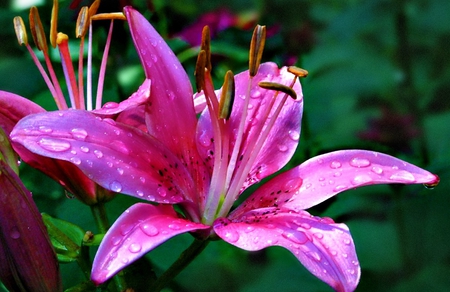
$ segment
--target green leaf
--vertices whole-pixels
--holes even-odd
[[[42,214],[43,221],[48,231],[50,239],[60,262],[71,262],[76,261],[80,253],[81,245],[85,232],[81,228],[74,224],[60,219],[54,218],[47,214]]]
[[[18,158],[11,146],[7,135],[3,130],[4,129],[0,128],[0,160],[2,160],[6,162],[17,175],[19,172],[18,165],[17,160],[18,162]]]

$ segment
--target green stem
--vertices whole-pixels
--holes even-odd
[[[151,287],[150,291],[159,291],[162,289],[172,280],[193,261],[204,249],[208,244],[210,240],[203,240],[195,239],[194,241],[166,271],[155,281]]]

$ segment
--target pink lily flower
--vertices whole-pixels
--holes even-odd
[[[366,185],[392,183],[405,183],[437,184],[438,177],[420,168],[385,154],[361,150],[344,150],[317,156],[294,168],[278,175],[262,185],[239,206],[231,211],[236,200],[245,189],[281,169],[291,158],[298,144],[303,101],[301,86],[296,77],[286,68],[279,69],[274,63],[262,63],[256,73],[255,66],[235,76],[235,90],[226,82],[224,88],[214,92],[207,63],[204,76],[202,66],[198,73],[203,94],[197,100],[203,100],[207,107],[197,120],[190,81],[176,57],[161,37],[144,17],[130,7],[125,7],[125,12],[136,48],[141,58],[147,78],[151,79],[151,94],[145,109],[146,131],[109,119],[103,119],[85,111],[78,110],[30,115],[19,122],[10,135],[13,141],[40,155],[73,162],[90,178],[104,188],[160,204],[137,203],[124,212],[105,235],[94,260],[91,279],[97,284],[102,283],[158,245],[179,234],[189,232],[204,240],[219,238],[237,247],[251,251],[260,250],[270,246],[280,246],[287,249],[314,275],[338,291],[353,291],[359,282],[360,268],[353,241],[347,225],[336,223],[331,218],[320,218],[309,214],[306,210],[343,191]],[[85,128],[87,135],[81,139],[69,134],[73,128]],[[220,105],[229,101],[230,94],[236,98],[230,107]],[[43,134],[39,127],[49,127],[52,131]],[[50,140],[55,148],[45,147]],[[226,114],[219,113],[219,109],[225,109]],[[90,151],[77,151],[84,148]]]
[[[90,10],[86,7],[81,11],[80,15],[89,13],[90,19],[112,19],[99,76],[95,108],[92,101],[91,50],[89,48],[88,63],[88,80],[85,102],[84,93],[83,72],[84,34],[80,32],[79,72],[78,81],[73,66],[68,44],[68,36],[62,33],[56,33],[56,28],[58,8],[56,0],[53,9],[52,29],[50,35],[51,42],[54,47],[58,47],[64,72],[71,104],[70,109],[87,109],[99,116],[116,119],[129,124],[140,124],[139,119],[143,119],[140,108],[148,99],[150,92],[150,80],[146,79],[139,89],[127,99],[119,103],[109,102],[102,106],[102,94],[104,77],[106,72],[106,64],[113,25],[113,19],[121,19],[120,15],[113,14],[101,15],[95,15],[95,11],[98,1],[92,5]],[[91,205],[101,201],[108,200],[114,196],[110,191],[99,189],[97,184],[91,180],[72,163],[60,160],[51,159],[33,153],[13,142],[14,149],[24,161],[35,168],[40,170],[62,185],[65,189],[86,204]],[[48,46],[37,9],[33,7],[30,12],[30,24],[33,37],[39,50],[43,52],[47,71],[43,67],[29,44],[26,29],[22,19],[18,16],[13,20],[19,43],[26,46],[32,58],[42,75],[52,95],[59,110],[69,110],[65,99],[48,53]],[[8,135],[20,119],[30,114],[46,112],[43,108],[28,99],[12,93],[0,91],[0,126]],[[87,134],[81,129],[74,129],[71,133],[74,137],[81,138]],[[88,20],[85,30],[92,26],[92,20]],[[45,132],[50,130],[41,126],[40,131]],[[89,45],[93,44],[91,39]],[[55,145],[48,145],[49,148]]]

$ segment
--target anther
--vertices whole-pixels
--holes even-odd
[[[295,91],[290,87],[278,83],[270,82],[259,82],[258,84],[260,87],[265,89],[279,91],[289,95],[290,96],[295,100],[296,98],[297,100],[297,95]]]
[[[95,0],[91,5],[89,8],[88,13],[89,11],[89,18],[96,14],[98,9],[100,5],[100,0]]]
[[[57,31],[58,11],[58,0],[54,0],[53,3],[51,18],[50,37],[50,43],[54,49],[56,47]]]
[[[230,70],[226,73],[225,77],[224,82],[222,89],[219,105],[219,117],[223,119],[229,119],[231,114],[233,104],[235,96],[235,84],[234,75]]]
[[[308,75],[308,71],[304,69],[295,66],[292,66],[288,67],[287,71],[295,75],[300,78],[309,76]]]
[[[91,16],[91,20],[93,21],[98,20],[126,20],[126,18],[124,14],[120,12],[115,12],[117,13],[102,13]]]
[[[197,59],[195,71],[194,72],[197,90],[197,92],[199,92],[204,89],[205,85],[205,74],[206,56],[206,52],[202,49],[199,54]]]
[[[16,35],[19,45],[28,45],[28,39],[26,29],[23,20],[20,16],[17,16],[13,18],[14,27]]]
[[[211,62],[211,48],[210,30],[208,26],[204,26],[202,32],[201,50],[204,50],[206,54],[205,67],[209,70],[207,71],[211,71],[212,67]]]
[[[31,7],[29,15],[30,27],[33,39],[38,49],[41,51],[47,52],[48,48],[46,39],[42,23],[39,16],[38,9],[34,6],[32,7]]]
[[[83,6],[80,11],[77,19],[76,26],[75,34],[77,38],[84,37],[86,33],[89,26],[89,9],[87,6]]]
[[[249,57],[249,73],[251,77],[255,76],[257,74],[261,60],[266,38],[266,28],[265,26],[257,25],[254,30],[252,37],[250,48]]]

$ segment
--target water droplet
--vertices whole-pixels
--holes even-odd
[[[113,163],[111,161],[107,161],[107,165],[110,167],[113,167]]]
[[[249,233],[255,230],[256,229],[252,226],[247,226],[245,230],[243,230],[247,233]]]
[[[43,133],[52,133],[53,131],[52,129],[46,126],[39,126],[39,131]]]
[[[48,138],[41,138],[38,143],[40,147],[46,150],[54,152],[61,152],[69,150],[71,148],[71,144],[69,142],[56,139]]]
[[[314,233],[314,236],[319,239],[323,239],[324,235],[322,233],[316,232],[318,233]]]
[[[348,187],[345,185],[338,185],[332,190],[335,192],[339,192],[344,190]]]
[[[306,255],[313,259],[313,260],[320,261],[321,261],[322,258],[321,257],[318,253],[313,251],[308,251],[310,252],[306,252]]]
[[[102,151],[98,150],[94,150],[94,153],[97,158],[102,158],[103,156],[103,155]]]
[[[343,174],[339,171],[338,171],[336,172],[335,172],[333,176],[335,177],[339,177]]]
[[[401,170],[391,175],[389,179],[392,180],[400,182],[410,183],[415,182],[416,179],[415,178],[411,173],[407,171]]]
[[[154,54],[151,54],[151,59],[154,60],[152,61],[156,63],[158,61],[158,57]]]
[[[148,236],[155,236],[160,233],[159,232],[159,231],[154,225],[146,223],[147,224],[144,224],[140,225],[140,230],[141,228],[142,232]]]
[[[124,224],[120,226],[120,230],[121,234],[125,236],[126,235],[130,233],[133,229],[134,228],[134,224]]]
[[[112,245],[116,246],[119,245],[122,240],[122,237],[118,236],[113,236],[111,239],[111,241]]]
[[[142,250],[142,246],[138,243],[132,243],[128,248],[131,253],[137,253],[141,251]]]
[[[373,172],[379,175],[383,174],[383,170],[382,168],[378,166],[374,166],[372,169],[372,173]]]
[[[70,159],[70,160],[73,164],[78,165],[82,164],[81,163],[81,160],[77,157],[73,157],[71,158]]]
[[[159,196],[164,197],[167,195],[167,192],[165,188],[163,187],[158,187],[157,190],[157,194],[158,192]]]
[[[347,238],[345,239],[343,240],[345,241],[343,241],[345,245],[350,245],[351,244],[351,240]]]
[[[117,168],[117,172],[121,175],[123,175],[124,171],[122,168]]]
[[[236,231],[232,230],[226,230],[224,238],[225,236],[226,241],[231,242],[233,243],[238,241],[240,237],[240,236]]]
[[[143,177],[139,177],[139,180],[143,183],[145,183],[146,179]]]
[[[288,146],[287,146],[283,144],[278,144],[277,147],[280,152],[286,152],[288,150]]]
[[[74,138],[78,140],[84,141],[88,135],[86,130],[79,128],[75,128],[71,130],[71,131],[73,138]]]
[[[300,231],[293,232],[291,231],[286,231],[282,233],[282,235],[283,237],[293,242],[298,244],[302,244],[306,243],[309,239],[304,232]]]
[[[91,150],[89,148],[85,146],[81,146],[80,149],[82,152],[87,153]]]
[[[211,139],[205,130],[200,136],[199,139],[200,144],[204,147],[209,147],[211,144]]]
[[[20,233],[16,227],[13,227],[10,232],[10,236],[12,239],[16,239],[20,238]]]
[[[373,181],[371,177],[368,175],[362,174],[354,177],[352,181],[352,184],[357,185],[365,184]]]
[[[144,195],[143,191],[139,190],[137,190],[136,193],[139,197],[143,197]]]
[[[105,109],[114,109],[118,107],[119,105],[118,103],[114,102],[108,102],[104,104],[102,108]]]
[[[168,227],[173,230],[178,230],[180,229],[180,225],[177,223],[176,222],[169,224]]]
[[[261,94],[260,90],[256,89],[253,89],[250,94],[250,97],[256,99],[261,97]]]
[[[296,179],[292,179],[285,183],[284,188],[285,190],[289,190],[289,191],[293,190],[297,190],[301,185],[302,184],[302,180],[298,178],[294,178]]]
[[[120,184],[119,182],[114,180],[114,181],[111,182],[109,186],[112,191],[117,192],[121,192],[122,188],[121,182]]]
[[[365,167],[367,167],[371,165],[370,161],[364,158],[355,157],[350,161],[350,165],[354,167],[360,168]]]
[[[301,227],[305,229],[310,229],[311,228],[310,224],[306,223],[301,223],[300,226]]]
[[[336,169],[340,168],[342,165],[341,163],[337,161],[333,161],[330,165],[331,168]]]
[[[288,132],[290,138],[294,141],[298,141],[300,136],[300,133],[299,132],[294,130],[290,130],[289,133]]]

